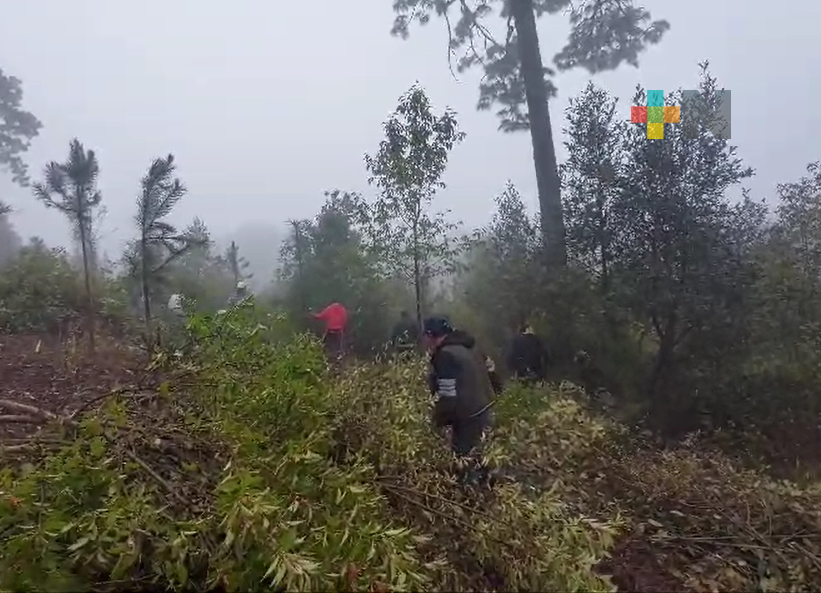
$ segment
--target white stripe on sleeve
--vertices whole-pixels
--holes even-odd
[[[437,391],[441,397],[456,397],[456,379],[438,379],[437,384],[438,388]]]

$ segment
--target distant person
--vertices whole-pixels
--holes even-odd
[[[508,363],[514,377],[527,382],[534,382],[544,380],[546,376],[547,354],[542,342],[529,325],[525,323],[519,327],[519,331],[512,341]]]
[[[187,322],[187,315],[184,306],[185,304],[183,294],[175,293],[170,296],[167,304],[168,318],[169,344],[176,344],[180,334]],[[159,327],[156,327],[156,335],[150,337],[158,344],[166,337],[162,335]]]
[[[432,420],[437,428],[451,427],[451,449],[458,458],[475,460],[484,433],[491,425],[491,407],[493,400],[493,390],[484,358],[475,347],[475,339],[467,333],[454,329],[445,317],[431,317],[424,321],[424,339],[426,348],[430,354],[431,367],[430,384],[432,394],[436,396]],[[475,476],[475,467],[468,471],[468,477]]]
[[[340,360],[344,350],[344,337],[345,331],[348,321],[348,313],[345,307],[341,304],[337,302],[333,302],[324,309],[318,313],[313,313],[312,316],[318,320],[324,322],[325,327],[322,339],[326,353],[333,359]]]
[[[416,346],[418,342],[418,326],[415,319],[411,317],[408,311],[402,311],[400,315],[400,319],[394,327],[392,333],[391,340],[391,344],[396,351],[401,352],[407,352],[413,350]]]
[[[228,303],[229,307],[234,307],[239,305],[249,298],[250,294],[247,285],[244,281],[239,281],[236,285],[233,293],[229,298]]]
[[[173,293],[170,297],[167,304],[167,308],[169,312],[173,317],[177,318],[181,318],[185,317],[185,313],[183,305],[183,299],[182,295],[178,293]]]

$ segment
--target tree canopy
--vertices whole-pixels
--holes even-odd
[[[96,308],[92,291],[92,279],[94,250],[94,212],[102,200],[102,195],[97,186],[99,174],[99,165],[94,151],[85,149],[77,138],[70,142],[68,159],[63,163],[53,161],[46,165],[43,174],[44,181],[33,185],[35,196],[49,208],[56,209],[65,215],[69,222],[72,232],[79,242],[81,250],[87,304],[86,321],[90,348],[94,351],[95,345],[94,313]]]
[[[499,106],[500,130],[508,132],[530,129],[541,216],[541,226],[547,264],[556,270],[565,267],[567,258],[560,183],[548,102],[557,89],[550,79],[556,72],[543,64],[536,22],[542,16],[568,11],[571,29],[567,43],[552,59],[559,71],[581,67],[592,73],[614,69],[624,62],[637,67],[639,55],[648,45],[658,43],[671,25],[663,20],[653,21],[649,12],[627,0],[588,0],[575,4],[568,0],[393,0],[395,18],[391,33],[407,39],[413,21],[425,25],[435,16],[446,21],[448,36],[448,59],[456,54],[458,71],[480,66],[483,71],[478,109],[488,109]],[[500,36],[488,22],[495,17],[506,23]]]
[[[16,77],[8,75],[0,67],[0,167],[5,167],[10,171],[14,182],[24,186],[29,184],[28,167],[21,156],[30,148],[31,140],[39,134],[42,124],[35,116],[22,107],[23,96],[22,81]]]

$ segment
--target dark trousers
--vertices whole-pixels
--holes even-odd
[[[451,448],[457,459],[456,475],[460,484],[477,486],[488,481],[490,473],[483,463],[481,455],[481,446],[484,435],[490,424],[490,412],[485,412],[482,416],[466,421],[456,423],[451,426]]]
[[[528,385],[533,385],[541,380],[543,380],[542,373],[528,368],[521,369],[516,369],[514,372],[514,378]]]
[[[485,410],[482,414],[474,418],[454,422],[451,426],[451,445],[453,453],[458,457],[468,457],[479,453],[480,446],[484,435],[491,423],[491,414],[490,410]]]
[[[328,330],[323,337],[323,343],[326,355],[332,358],[341,358],[343,351],[343,331],[338,331]]]

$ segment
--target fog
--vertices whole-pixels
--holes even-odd
[[[448,69],[444,23],[433,22],[406,41],[391,37],[392,10],[388,0],[206,3],[192,1],[116,3],[99,0],[6,2],[0,22],[0,63],[5,71],[24,80],[24,106],[45,125],[26,157],[36,178],[47,161],[65,159],[70,139],[76,137],[98,153],[106,213],[101,232],[102,249],[114,258],[132,233],[132,216],[140,178],[153,158],[172,152],[190,192],[171,217],[182,225],[199,215],[219,241],[236,239],[258,272],[274,266],[276,242],[285,219],[312,216],[324,201],[323,191],[338,188],[368,192],[363,153],[375,151],[382,134],[381,125],[401,94],[418,79],[438,108],[453,107],[468,138],[454,152],[438,204],[472,227],[486,222],[495,196],[510,178],[535,209],[537,196],[528,134],[503,135],[492,112],[476,112],[478,73],[453,76]],[[756,198],[771,198],[777,183],[799,177],[808,162],[819,158],[817,140],[821,132],[821,119],[810,101],[821,92],[815,31],[821,19],[821,4],[815,0],[792,0],[787,11],[738,0],[677,2],[645,1],[655,18],[666,18],[673,26],[663,40],[643,55],[640,69],[624,67],[593,79],[623,100],[624,118],[629,118],[629,100],[636,84],[659,89],[694,88],[699,80],[697,63],[708,58],[719,83],[732,91],[732,141],[758,175],[748,184]],[[40,235],[53,245],[69,243],[68,223],[56,212],[49,211],[3,176],[0,194],[15,210],[12,220],[21,236]],[[566,103],[591,78],[584,70],[558,75],[559,96],[550,105],[555,127],[563,126]],[[563,45],[568,30],[564,17],[544,17],[540,23],[543,51],[547,60]]]

